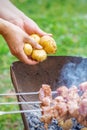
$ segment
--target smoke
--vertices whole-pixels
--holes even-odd
[[[87,64],[86,60],[83,60],[78,64],[70,62],[64,65],[64,67],[62,69],[61,74],[59,79],[61,80],[59,80],[60,84],[65,85],[67,85],[67,87],[71,87],[72,85],[76,85],[77,86],[81,83],[85,81],[87,81]]]

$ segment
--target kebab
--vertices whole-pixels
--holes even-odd
[[[43,84],[41,89],[40,87],[39,95],[39,98],[42,103],[41,102],[42,115],[41,122],[42,120],[45,124],[45,128],[47,128],[48,125],[53,118],[57,119],[59,121],[63,120],[64,121],[70,118],[76,118],[78,122],[85,126],[87,126],[87,82],[86,82],[79,84],[79,89],[75,86],[70,87],[72,88],[67,88],[66,86],[62,86],[60,87],[56,90],[57,92],[57,97],[53,99],[52,95],[51,86],[47,85],[48,84]],[[82,91],[82,95],[80,97],[79,92],[80,91]]]

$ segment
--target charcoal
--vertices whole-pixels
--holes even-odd
[[[43,127],[39,127],[35,130],[45,130],[45,128]]]
[[[34,127],[30,127],[30,130],[35,130],[35,128]]]
[[[73,125],[72,130],[80,130],[84,127],[82,125],[77,122],[75,118],[73,118],[72,121],[73,121]]]
[[[64,130],[60,127],[59,126],[57,130]]]
[[[40,125],[36,130],[45,130],[44,125],[45,124],[41,122]]]
[[[54,119],[52,120],[52,124],[57,124],[58,126],[58,120]]]
[[[55,119],[53,119],[51,123],[48,127],[48,130],[62,130],[62,128],[58,126],[58,121]]]
[[[62,130],[62,128],[57,125],[50,125],[48,128],[48,130]]]
[[[56,125],[52,125],[54,124],[48,126],[48,130],[57,130],[58,126]]]
[[[44,127],[40,127],[35,130],[45,130],[45,128]]]
[[[77,129],[78,130],[79,130],[83,128],[83,126],[79,124],[78,123],[76,127]]]
[[[28,119],[30,130],[45,130],[44,125],[44,123],[40,121],[40,119],[37,115],[33,114],[29,114],[27,119]],[[64,130],[59,126],[58,125],[58,121],[55,119],[54,118],[48,126],[48,130]],[[80,124],[79,124],[75,118],[72,118],[73,125],[71,129],[72,130],[82,130],[80,129],[85,128]]]
[[[75,129],[77,125],[77,120],[74,118],[72,118],[73,126],[72,128]]]
[[[39,127],[41,123],[38,117],[32,114],[28,117],[29,125],[31,127],[38,128]]]
[[[80,130],[82,129],[73,128],[70,130]]]

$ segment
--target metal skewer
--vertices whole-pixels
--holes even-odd
[[[0,111],[0,116],[4,115],[15,114],[19,114],[32,112],[41,112],[43,110],[41,109],[38,109],[34,110],[22,110],[18,111],[20,110],[14,111]],[[62,119],[58,121],[59,123],[64,120]]]
[[[40,93],[38,92],[31,92],[27,93],[29,92],[25,93],[24,92],[22,93],[11,93],[7,94],[9,93],[4,94],[0,94],[0,96],[14,96],[27,95],[35,95]]]
[[[13,114],[28,113],[31,112],[38,112],[39,110],[39,112],[43,110],[41,109],[37,109],[35,110],[22,110],[18,111],[20,110],[16,111],[0,111],[0,115]]]
[[[42,102],[40,101],[32,101],[30,102],[8,102],[0,103],[0,105],[10,105],[23,104],[40,104]]]
[[[39,94],[39,90],[38,92],[27,92],[23,93],[25,92],[21,93],[10,93],[8,94],[9,93],[4,94],[0,94],[0,96],[14,96],[27,95],[35,95]],[[52,91],[52,95],[53,94],[57,93],[57,91]]]

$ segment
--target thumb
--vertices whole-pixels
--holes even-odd
[[[39,35],[40,36],[48,35],[51,36],[53,35],[51,33],[47,33],[37,26],[36,30],[35,28],[35,33]]]

